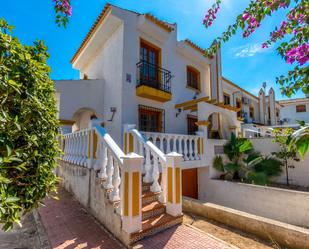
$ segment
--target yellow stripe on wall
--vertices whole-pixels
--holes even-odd
[[[97,145],[98,138],[97,135],[93,129],[93,158],[96,159],[96,155]]]
[[[173,169],[172,167],[168,167],[168,202],[173,203]]]
[[[123,213],[124,211],[124,216],[128,216],[129,214],[129,173],[127,172],[125,172],[124,181],[124,208]]]
[[[127,133],[124,133],[124,150],[125,154],[129,153],[127,151]]]
[[[132,134],[130,132],[129,137],[129,152],[134,152],[134,138]]]
[[[132,217],[137,216],[139,215],[140,197],[139,199],[140,193],[140,185],[139,172],[133,172],[132,175]]]
[[[201,155],[201,138],[198,138],[198,154]]]
[[[180,168],[176,168],[176,173],[175,171],[176,177],[176,203],[180,203],[181,194],[180,191]]]

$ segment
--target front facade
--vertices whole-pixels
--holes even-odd
[[[236,134],[246,133],[246,129],[255,136],[261,132],[261,127],[279,125],[282,103],[276,102],[273,88],[266,93],[262,88],[257,97],[241,88],[221,75],[221,59],[220,50],[211,58],[205,57],[203,50],[189,40],[177,41],[177,25],[161,21],[149,14],[140,14],[107,4],[92,27],[71,61],[74,68],[80,71],[80,80],[71,80],[56,81],[56,97],[59,107],[59,116],[64,134],[96,126],[102,126],[125,153],[134,151],[150,161],[150,155],[140,148],[128,133],[135,128],[153,142],[164,155],[176,151],[183,156],[181,163],[182,175],[182,194],[199,199],[199,188],[203,187],[202,178],[209,166],[214,155],[220,152],[225,139],[229,139],[232,132]]]
[[[56,82],[57,90],[61,92],[60,101],[68,98],[72,102],[79,102],[78,106],[82,110],[66,111],[66,104],[61,104],[63,116],[60,112],[60,119],[65,121],[64,124],[75,123],[76,129],[84,128],[85,118],[89,123],[92,117],[97,117],[118,142],[122,144],[123,124],[136,124],[140,131],[171,133],[194,134],[198,129],[198,116],[197,103],[202,102],[215,112],[211,117],[200,117],[201,121],[208,121],[212,119],[212,127],[208,129],[214,138],[227,138],[229,132],[224,132],[220,126],[220,121],[224,123],[219,115],[220,110],[230,112],[231,119],[230,126],[240,126],[234,119],[236,110],[223,105],[223,96],[221,76],[221,63],[220,53],[210,59],[203,56],[203,50],[188,40],[182,41],[177,41],[177,25],[163,22],[148,14],[139,14],[110,5],[106,6],[71,61],[74,68],[80,71],[80,81],[73,82],[76,91],[82,91],[84,106],[80,105],[80,98],[69,90],[67,82]],[[89,111],[83,117],[79,116],[84,110]],[[79,89],[83,89],[89,85],[89,91]]]

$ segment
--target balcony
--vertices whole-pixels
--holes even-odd
[[[136,95],[140,97],[146,98],[161,102],[166,102],[172,100],[171,87],[171,72],[156,65],[143,60],[137,63],[137,80]]]

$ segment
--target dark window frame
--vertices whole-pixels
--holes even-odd
[[[138,105],[138,117],[139,129],[140,131],[151,132],[159,132],[164,133],[165,131],[165,110],[163,109],[153,107],[149,106],[142,105]],[[143,124],[142,115],[148,112],[150,115],[150,113],[154,113],[157,112],[160,116],[160,120],[157,121],[159,126],[157,129],[149,129],[150,126],[151,128],[151,124],[146,124],[146,128],[145,129],[145,125]],[[147,123],[147,120],[146,121]]]
[[[200,71],[195,68],[191,66],[187,66],[186,73],[187,71],[187,87],[192,88],[198,91],[201,91],[200,76]]]
[[[231,96],[229,94],[225,93],[224,94],[224,105],[231,105]],[[225,100],[229,99],[228,100],[228,101]]]
[[[295,109],[296,107],[296,113],[300,113],[307,112],[306,107],[306,105],[304,104],[300,104],[302,105],[296,105]]]
[[[195,124],[198,120],[199,119],[195,116],[188,114],[187,117],[187,131],[188,135],[195,135],[195,132],[198,131],[198,126]]]

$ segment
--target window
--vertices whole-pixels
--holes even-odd
[[[254,119],[254,108],[255,107],[251,106],[249,108],[249,117],[252,119]]]
[[[224,94],[224,105],[230,105],[230,95],[226,94],[225,92]]]
[[[242,103],[240,98],[237,98],[236,101],[236,107],[238,108],[242,108]],[[240,118],[242,118],[242,110],[239,110],[237,113],[237,117]]]
[[[189,115],[187,116],[187,120],[188,134],[191,135],[195,135],[195,132],[198,131],[198,125],[197,127],[196,123],[198,120],[196,116]]]
[[[191,88],[193,88],[197,90],[200,90],[200,75],[199,71],[194,68],[190,66],[187,66],[187,86]]]
[[[302,112],[306,112],[306,105],[297,105],[296,107],[296,111],[297,113]]]
[[[139,106],[139,128],[141,131],[156,132],[164,132],[164,127],[165,123],[164,118],[165,115],[164,110],[146,106],[140,105]]]

